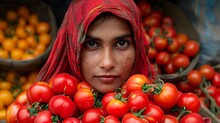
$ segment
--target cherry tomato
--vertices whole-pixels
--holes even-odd
[[[158,21],[161,21],[163,17],[164,16],[162,11],[158,9],[156,10],[151,11],[150,16],[156,17],[156,18],[160,20]]]
[[[155,59],[157,52],[157,50],[155,48],[151,47],[149,47],[148,52],[148,59],[152,61]]]
[[[114,98],[116,99],[112,99],[108,104],[106,109],[108,114],[111,115],[115,116],[119,118],[122,118],[127,112],[128,114],[129,109],[128,104],[127,102],[122,102],[124,101]]]
[[[71,118],[67,118],[63,121],[61,122],[64,123],[80,123],[80,120],[76,118],[72,117]]]
[[[128,99],[128,101],[129,109],[134,112],[135,112],[142,109],[147,107],[149,105],[149,101],[148,97],[144,92],[140,91],[136,91],[132,93],[131,93]]]
[[[165,51],[160,51],[162,52],[158,52],[156,56],[156,63],[159,65],[165,65],[169,63],[167,62],[169,62],[171,58],[169,53]]]
[[[137,5],[141,12],[143,18],[144,17],[145,17],[151,13],[151,5],[146,1],[142,1],[137,4]]]
[[[216,86],[212,85],[211,85],[207,87],[207,92],[210,96],[214,98],[217,94],[218,92],[219,94],[219,92]]]
[[[176,106],[176,104],[178,100],[178,91],[177,89],[173,84],[169,83],[165,83],[162,88],[161,92],[157,94],[154,94],[154,100],[155,104],[156,104],[161,107],[165,109],[167,109],[172,108],[175,104]]]
[[[151,82],[145,75],[139,74],[135,74],[131,76],[130,76],[127,81],[126,84],[127,93],[130,94],[131,92],[138,91],[142,91],[142,87],[145,83],[150,84]]]
[[[184,69],[188,67],[190,63],[190,61],[189,57],[183,54],[180,54],[176,56],[173,58],[173,64],[175,69],[178,69],[183,68]]]
[[[168,51],[166,52],[173,53],[178,52],[179,48],[180,50],[180,45],[176,38],[169,38],[168,44],[170,45],[168,45],[166,50]]]
[[[214,68],[210,65],[206,64],[205,64],[201,66],[200,65],[199,71],[203,74],[201,75],[206,76],[204,77],[208,80],[212,80],[215,72]]]
[[[176,37],[176,31],[174,27],[173,26],[170,26],[163,28],[163,34],[167,37],[172,37],[172,38]]]
[[[218,106],[220,106],[220,93],[217,93],[214,98],[215,101]]]
[[[197,42],[193,40],[189,40],[184,46],[184,51],[183,51],[185,55],[187,55],[189,57],[194,57],[197,53],[198,55],[199,50],[199,46],[200,47],[198,43]]]
[[[84,112],[82,120],[82,123],[100,123],[102,118],[100,117],[105,117],[106,115],[106,113],[100,108],[94,108],[90,109]]]
[[[181,117],[180,123],[204,123],[204,122],[201,115],[197,113],[192,113],[185,115],[182,119]]]
[[[84,89],[79,89],[76,93],[74,97],[74,101],[76,105],[80,110],[80,111],[84,112],[86,110],[90,109],[94,106],[95,100],[95,99],[91,90],[90,89],[82,88]]]
[[[168,16],[164,16],[162,19],[162,23],[163,27],[166,26],[166,27],[171,26],[173,25],[173,21],[172,17]]]
[[[144,18],[142,22],[143,22],[143,25],[150,28],[151,27],[159,27],[160,25],[160,21],[157,17],[153,16],[148,16]]]
[[[187,75],[187,77],[188,83],[194,87],[198,87],[202,82],[202,75],[199,70],[193,69],[195,70],[190,71]]]
[[[31,115],[28,109],[29,107],[29,105],[24,105],[18,110],[17,115],[17,123],[33,123],[35,119],[36,116],[35,115]]]
[[[187,43],[185,42],[188,42],[189,38],[187,34],[185,33],[178,33],[176,37],[179,42],[181,46]]]
[[[151,104],[152,105],[148,105],[148,106],[144,112],[143,115],[146,120],[150,123],[154,123],[161,122],[162,121],[164,117],[164,113],[162,109],[157,105]]]
[[[76,115],[76,108],[75,104],[70,98],[70,97],[62,95],[57,95],[53,97],[52,97],[49,102],[48,104],[49,110],[52,113],[61,117],[61,118],[65,118],[63,119],[73,116],[75,113]]]
[[[60,73],[58,74],[53,77],[52,78],[52,90],[57,94],[65,94],[71,97],[72,98],[73,98],[77,90],[77,85],[79,82],[80,81],[73,76],[69,74],[65,73]]]
[[[157,36],[161,36],[162,34],[162,29],[159,27],[151,27],[148,31],[148,33],[150,37]]]
[[[149,123],[147,121],[143,119],[138,117],[131,113],[128,113],[124,115],[122,119],[122,123]]]
[[[164,118],[161,123],[179,123],[176,117],[175,117],[171,115],[164,115]]]
[[[220,73],[216,72],[215,73],[212,80],[212,85],[217,86],[215,87],[220,87]]]
[[[6,122],[9,123],[17,123],[17,113],[19,110],[23,105],[19,103],[15,103],[15,102],[11,104],[7,107],[6,118]]]
[[[182,80],[183,81],[179,81],[177,85],[178,90],[185,93],[188,92],[192,92],[193,91],[193,87],[186,81]]]
[[[164,66],[164,70],[166,74],[172,74],[176,72],[175,68],[174,68],[172,60],[171,60]]]
[[[153,43],[154,47],[158,50],[166,50],[164,49],[168,46],[168,42],[166,38],[157,36],[158,37],[154,38]]]
[[[48,103],[51,98],[55,95],[52,89],[47,83],[43,82],[37,82],[33,84],[28,88],[27,92],[26,96],[27,94],[27,97],[28,101],[33,103],[36,102]]]
[[[183,93],[179,98],[177,104],[177,106],[181,108],[182,107],[186,107],[186,109],[191,111],[197,113],[200,111],[201,104],[199,98],[194,94],[190,92],[186,93]]]
[[[120,123],[120,121],[117,117],[112,115],[108,115],[106,118],[105,116],[104,123]]]
[[[44,111],[38,112],[37,116],[35,118],[34,122],[37,123],[53,123],[52,118],[52,113],[50,111],[46,110]]]

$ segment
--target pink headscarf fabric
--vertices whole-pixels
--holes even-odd
[[[115,15],[128,21],[132,27],[134,34],[135,45],[136,51],[136,57],[134,67],[132,74],[140,73],[145,75],[150,78],[154,77],[154,72],[150,68],[150,64],[147,57],[146,52],[149,46],[149,44],[145,36],[144,30],[141,25],[141,15],[139,10],[133,0],[73,0],[70,4],[58,33],[52,49],[50,54],[45,64],[41,70],[38,76],[37,81],[43,81],[47,82],[51,77],[59,73],[64,72],[68,73],[76,77],[81,81],[83,81],[83,77],[81,73],[80,64],[80,51],[85,38],[88,27],[93,20],[99,15],[104,12],[110,12]]]

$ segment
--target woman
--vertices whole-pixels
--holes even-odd
[[[111,92],[118,88],[133,74],[139,73],[145,75],[150,78],[154,77],[150,68],[150,64],[146,55],[146,48],[148,48],[148,42],[145,36],[144,30],[141,25],[141,15],[136,5],[133,0],[120,1],[118,0],[73,0],[66,13],[49,57],[39,74],[37,81],[47,81],[54,75],[64,72],[68,73],[76,77],[81,81],[86,81],[99,91],[103,93]]]

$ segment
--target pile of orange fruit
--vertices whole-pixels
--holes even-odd
[[[22,60],[26,60],[33,59],[40,55],[44,53],[49,45],[52,39],[50,32],[51,28],[49,22],[45,21],[41,21],[38,13],[30,11],[32,10],[26,6],[18,6],[15,10],[9,9],[6,11],[5,15],[4,15],[0,17],[0,59]]]

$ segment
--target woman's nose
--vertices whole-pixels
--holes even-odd
[[[116,62],[115,61],[114,52],[109,49],[106,49],[102,51],[102,55],[99,56],[101,56],[100,61],[100,67],[103,69],[108,70],[114,68]]]

